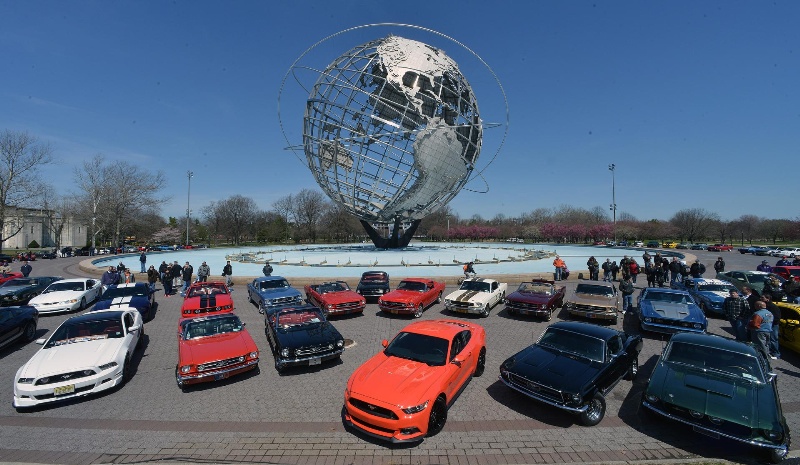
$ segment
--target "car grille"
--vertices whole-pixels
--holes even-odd
[[[704,416],[699,419],[695,418],[690,414],[688,409],[669,403],[663,403],[658,406],[668,412],[685,420],[690,423],[700,425],[711,429],[717,431],[737,437],[744,438],[750,438],[753,432],[750,427],[740,424],[731,422],[723,419],[720,425],[716,425],[710,421],[708,416]]]
[[[345,303],[334,304],[332,308],[334,310],[346,310],[357,309],[361,307],[361,303],[357,301],[353,302],[349,302]]]
[[[392,411],[388,409],[368,403],[358,399],[352,398],[348,400],[352,406],[368,414],[388,419],[397,420],[398,418],[396,414]]]
[[[330,351],[334,350],[333,349],[333,344],[327,344],[323,345],[302,347],[295,350],[295,356],[299,357],[304,356],[312,355]]]
[[[582,304],[573,304],[573,308],[578,311],[599,312],[604,313],[606,312],[613,311],[613,308],[592,305]]]
[[[464,301],[450,301],[450,306],[453,307],[465,309],[473,308],[470,302]]]
[[[677,327],[680,328],[693,328],[693,323],[680,320],[664,318],[652,318],[652,322],[657,324]]]
[[[283,305],[295,302],[299,302],[301,297],[297,296],[291,296],[290,297],[286,297],[271,299],[270,304],[271,305]]]
[[[234,358],[212,362],[207,363],[198,365],[197,370],[200,371],[205,371],[218,369],[240,363],[245,361],[245,356],[241,356]]]
[[[226,305],[224,306],[218,306],[201,308],[190,310],[184,310],[184,314],[192,314],[197,315],[207,313],[211,313],[218,312],[231,309],[231,305]]]
[[[70,397],[80,393],[88,391],[94,388],[96,385],[90,384],[91,385],[80,387],[76,387],[73,393],[68,394],[70,395],[58,396],[59,397]],[[37,400],[44,400],[51,399],[57,396],[52,393],[47,394],[40,394],[32,397]]]
[[[82,370],[78,371],[60,374],[42,378],[36,381],[35,385],[44,385],[58,383],[70,380],[74,380],[94,375],[96,371],[92,370]],[[91,373],[86,374],[85,371],[90,371]],[[43,382],[43,380],[47,380],[47,382]]]
[[[411,308],[405,304],[407,303],[402,302],[384,301],[383,301],[381,305],[384,307],[394,309],[404,309]]]
[[[546,399],[558,403],[564,403],[563,397],[560,391],[526,379],[524,377],[508,372],[506,376],[507,381],[516,387],[528,393],[532,396]]]
[[[545,305],[534,304],[530,303],[512,301],[508,301],[506,306],[512,309],[522,311],[532,311],[546,308]]]

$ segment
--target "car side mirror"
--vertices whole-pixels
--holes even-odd
[[[140,330],[141,329],[141,325],[133,325],[127,330],[130,332],[136,332]]]
[[[44,345],[46,341],[46,339],[44,338],[40,338],[35,341],[36,344],[40,345]]]
[[[384,339],[383,341],[382,339],[381,345],[385,348],[389,347],[388,346],[388,340]]]
[[[456,357],[450,362],[453,364],[459,367],[459,368],[463,366],[462,365],[463,361],[460,359]]]
[[[777,378],[778,374],[774,372],[768,372],[767,375],[767,382],[772,382]]]

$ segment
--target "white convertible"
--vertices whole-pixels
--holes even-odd
[[[490,310],[498,304],[504,302],[507,290],[507,284],[498,282],[492,279],[484,278],[465,279],[458,290],[446,296],[445,301],[445,308],[450,311],[465,313],[473,313],[481,315],[483,317],[488,317]]]
[[[14,381],[13,406],[18,409],[87,395],[108,389],[126,382],[132,375],[131,359],[135,350],[140,344],[144,335],[142,316],[136,308],[126,307],[85,313],[68,319],[57,328],[48,339],[39,339],[35,343],[44,345],[32,358],[17,371]]]
[[[102,290],[102,286],[99,280],[90,278],[77,278],[57,281],[51,284],[39,295],[30,300],[29,305],[33,306],[41,313],[67,312],[85,309],[88,304],[96,300],[99,296]]]

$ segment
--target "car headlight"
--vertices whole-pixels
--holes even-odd
[[[582,402],[582,397],[578,394],[572,394],[567,396],[567,402],[571,405],[578,405]]]
[[[574,307],[574,304],[572,302],[568,302],[565,304],[566,308],[570,309]]]
[[[112,362],[114,361],[107,363],[99,366],[100,370],[106,370],[110,368],[116,367],[118,365],[117,362]]]
[[[289,349],[287,348],[285,348],[281,350],[281,356],[284,357],[289,357],[290,353]]]
[[[257,351],[253,351],[248,354],[248,356],[250,359],[254,359],[258,358],[258,353]]]
[[[692,326],[696,329],[702,329],[703,327],[703,325],[699,323],[696,323]]]
[[[404,413],[408,414],[412,414],[417,413],[424,410],[427,406],[429,402],[425,400],[425,402],[416,406],[401,409]]]
[[[344,345],[344,341],[342,340],[337,340],[336,345],[338,348],[342,348]]]
[[[656,396],[651,394],[645,394],[645,399],[650,403],[658,403],[660,399]]]
[[[446,305],[452,305],[453,303],[453,301],[449,299],[446,299],[445,302]]]
[[[335,307],[334,306],[333,304],[329,304],[325,307],[329,310],[331,310]]]
[[[34,380],[34,378],[19,378],[17,382],[20,384],[32,384]]]
[[[650,323],[652,322],[652,318],[648,317],[646,318],[644,318],[644,320],[646,323]]]
[[[696,419],[702,419],[704,416],[704,414],[698,411],[690,410],[689,411],[690,416]]]
[[[48,377],[44,377],[39,379],[39,384],[48,384],[50,382],[50,378]]]
[[[483,304],[479,302],[472,302],[469,304],[473,307],[478,307],[478,308],[483,306]]]
[[[182,366],[180,369],[181,373],[187,373],[191,371],[191,365],[185,365],[187,366]]]

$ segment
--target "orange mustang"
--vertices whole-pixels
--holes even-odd
[[[381,311],[396,314],[410,314],[417,318],[421,317],[424,309],[433,304],[441,302],[445,286],[444,282],[438,282],[428,278],[404,278],[397,286],[395,290],[383,295],[379,298],[378,305]]]
[[[307,301],[321,309],[323,313],[328,317],[353,313],[363,313],[366,305],[366,298],[351,290],[347,282],[341,281],[327,282],[320,284],[312,284],[306,285],[304,289]]]
[[[344,393],[345,423],[373,437],[393,442],[417,441],[440,432],[445,425],[448,408],[473,376],[480,376],[484,373],[486,351],[484,329],[477,324],[453,320],[427,320],[409,324],[391,342],[383,341],[384,350],[367,361],[350,376]]]
[[[190,318],[204,315],[209,313],[232,312],[234,307],[230,291],[226,284],[221,282],[195,282],[187,290],[181,310],[181,318]]]

